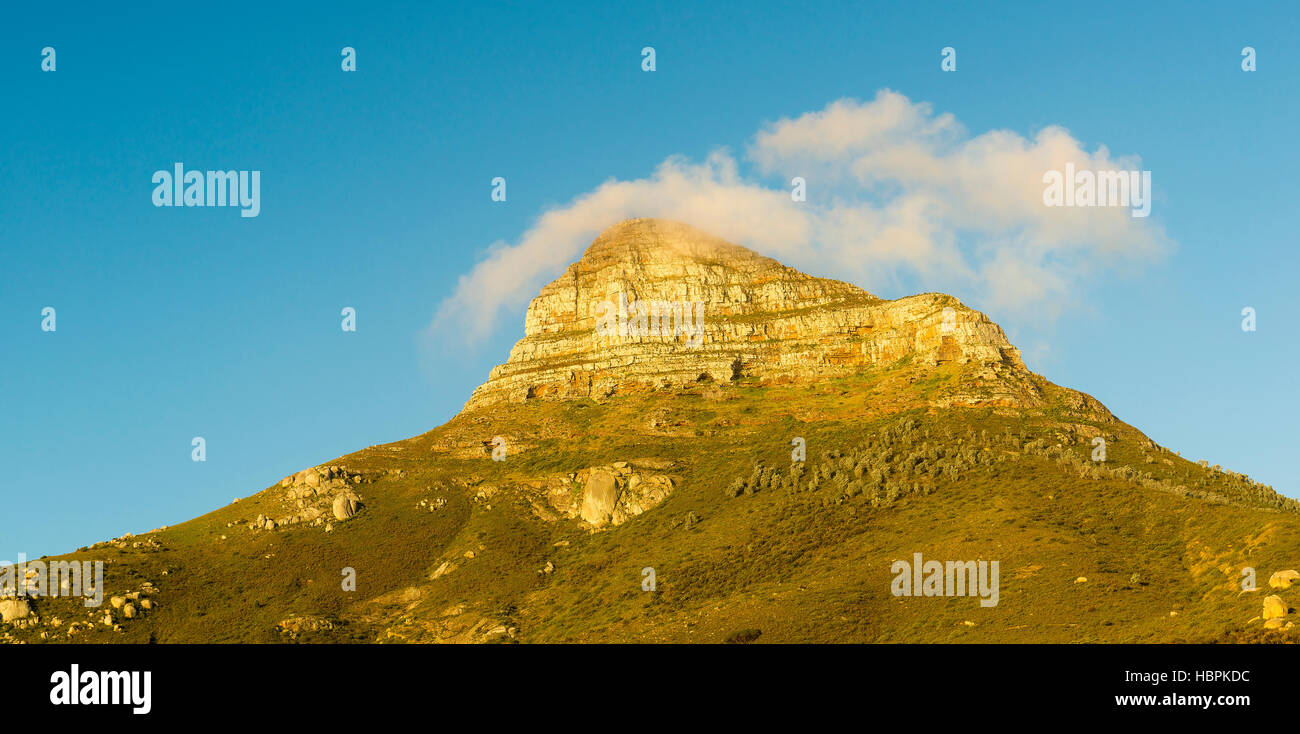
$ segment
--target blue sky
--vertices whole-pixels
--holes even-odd
[[[778,189],[784,183],[744,159],[757,132],[846,98],[866,102],[886,88],[957,118],[971,136],[1004,129],[1028,138],[1051,125],[1063,126],[1086,150],[1140,157],[1157,190],[1151,218],[1173,246],[1154,263],[1098,271],[1071,283],[1066,308],[1003,310],[996,293],[955,294],[1002,325],[1037,372],[1102,399],[1117,415],[1187,457],[1209,459],[1300,497],[1294,468],[1295,326],[1300,313],[1295,225],[1300,13],[1292,3],[1212,4],[1193,10],[1187,3],[987,4],[627,3],[555,4],[235,3],[211,11],[164,2],[110,10],[70,2],[55,9],[15,5],[0,30],[0,84],[9,103],[0,119],[0,354],[0,465],[5,469],[0,558],[49,553],[189,519],[301,469],[364,447],[419,434],[449,419],[522,333],[523,306],[510,305],[484,340],[427,331],[433,316],[495,243],[516,244],[545,211],[566,207],[609,180],[644,180],[673,155],[696,163],[723,147],[739,160],[746,179]],[[195,168],[261,170],[261,214],[247,219],[231,208],[155,208],[151,175],[179,161]],[[880,273],[860,284],[889,299],[935,288],[914,273]],[[845,277],[833,264],[807,258],[791,263],[817,275]],[[958,72],[940,72],[940,48],[958,49]],[[489,181],[507,177],[508,201],[492,203]],[[1257,49],[1258,72],[1241,71],[1241,47]],[[41,332],[41,308],[57,308],[57,332]],[[340,71],[342,47],[357,49],[357,72]],[[1258,331],[1240,330],[1243,306],[1258,310]],[[344,306],[358,310],[356,333],[339,329]],[[207,462],[190,461],[194,436],[207,440]],[[57,71],[41,71],[41,48],[55,47]],[[656,48],[656,71],[641,70],[644,46]]]

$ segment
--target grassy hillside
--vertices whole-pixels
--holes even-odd
[[[155,607],[110,625],[72,599],[36,600],[41,625],[3,630],[8,639],[30,642],[557,642],[570,641],[723,642],[1135,642],[1291,640],[1292,630],[1262,631],[1261,598],[1277,592],[1292,606],[1300,591],[1267,589],[1269,574],[1300,565],[1300,518],[1295,503],[1246,478],[1184,460],[1113,417],[1094,400],[1030,376],[1015,384],[991,384],[957,364],[920,370],[904,362],[847,378],[810,384],[702,383],[692,389],[636,393],[599,401],[535,402],[464,415],[426,434],[328,461],[347,470],[363,508],[350,520],[249,529],[257,516],[278,517],[295,510],[280,484],[194,520],[144,535],[102,543],[67,557],[105,561],[107,596],[137,591]],[[629,461],[628,470],[672,477],[672,494],[644,513],[594,532],[548,503],[548,491],[582,496],[581,470]],[[919,552],[928,560],[998,560],[1001,587],[997,606],[982,608],[975,597],[895,597],[890,564]],[[1255,567],[1261,591],[1241,592],[1243,567]],[[1031,394],[1033,407],[1007,406],[1006,394]],[[506,460],[490,458],[494,436],[506,438]],[[806,461],[793,462],[791,440],[806,442]],[[341,589],[344,568],[356,570],[356,591]],[[1098,436],[1107,444],[1104,463],[1091,459]],[[642,590],[646,568],[654,568],[655,591]],[[69,635],[69,622],[93,623]]]

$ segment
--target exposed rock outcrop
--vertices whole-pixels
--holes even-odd
[[[0,622],[8,623],[28,617],[32,610],[29,602],[25,599],[0,599]]]
[[[338,496],[333,500],[332,511],[335,519],[340,521],[348,519],[354,516],[361,505],[355,495],[345,493]]]
[[[918,364],[977,363],[995,371],[1025,371],[1019,353],[996,324],[951,296],[933,293],[886,301],[848,283],[810,276],[683,224],[653,219],[632,219],[608,228],[562,276],[543,288],[527,309],[525,336],[514,346],[507,362],[495,368],[467,403],[467,409],[540,398],[602,397],[627,392],[708,381],[724,382],[743,377],[766,379],[814,379],[848,373],[911,356]]]
[[[590,474],[584,488],[584,494],[580,513],[583,520],[598,526],[606,523],[612,517],[618,498],[618,489],[615,477],[612,473],[604,470],[593,470]]]
[[[667,464],[621,462],[583,469],[569,476],[548,481],[545,486],[545,500],[550,508],[571,519],[580,519],[595,528],[621,524],[661,503],[674,492],[675,477],[652,470],[651,465],[667,469]]]

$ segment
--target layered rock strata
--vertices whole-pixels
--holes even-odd
[[[543,288],[527,309],[524,337],[467,402],[467,409],[538,399],[600,398],[627,392],[749,377],[765,380],[809,380],[841,375],[911,356],[916,364],[976,363],[995,370],[1025,370],[1018,351],[996,324],[949,295],[930,293],[887,301],[845,282],[814,277],[678,222],[633,218],[606,229],[564,274]]]

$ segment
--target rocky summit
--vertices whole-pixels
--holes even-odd
[[[998,325],[950,296],[932,293],[885,301],[848,283],[813,277],[683,224],[639,218],[613,225],[528,306],[523,337],[456,416],[425,434],[322,461],[191,521],[93,544],[19,569],[0,569],[0,641],[39,644],[102,642],[478,643],[483,642],[1290,642],[1296,639],[1293,611],[1300,598],[1300,504],[1241,474],[1163,447],[1089,397],[1029,371]]]
[[[528,307],[523,338],[471,398],[467,407],[477,408],[537,398],[603,397],[705,381],[728,382],[744,375],[768,381],[807,381],[842,375],[907,358],[931,367],[950,362],[977,365],[985,375],[1026,371],[1018,351],[994,322],[949,296],[932,292],[887,302],[849,283],[810,276],[684,224],[654,219],[632,219],[608,228],[564,274],[544,288]]]

